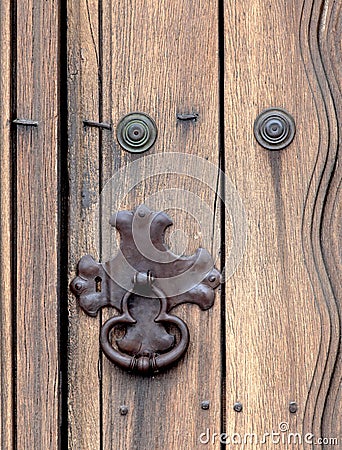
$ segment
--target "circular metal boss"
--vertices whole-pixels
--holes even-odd
[[[120,145],[126,151],[133,153],[139,153],[147,151],[155,142],[157,135],[157,128],[154,120],[147,115],[142,113],[132,113],[123,117],[120,121],[117,127],[117,138]]]
[[[293,140],[295,133],[295,123],[293,118],[286,110],[279,108],[269,108],[260,113],[256,119],[254,125],[254,134],[256,139],[261,146],[269,150],[280,150],[288,146]]]

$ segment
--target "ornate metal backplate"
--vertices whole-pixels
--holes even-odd
[[[124,369],[144,374],[153,374],[176,363],[186,352],[189,342],[189,330],[183,320],[169,312],[181,303],[195,303],[203,310],[211,308],[214,301],[214,290],[220,284],[221,276],[208,252],[201,247],[190,257],[178,256],[171,252],[164,243],[164,235],[166,228],[172,224],[171,219],[163,212],[152,212],[145,205],[141,205],[134,211],[122,211],[111,217],[110,222],[119,231],[121,240],[118,254],[108,262],[98,263],[89,255],[83,256],[78,264],[78,275],[71,283],[71,290],[78,297],[81,308],[90,316],[96,316],[98,311],[105,306],[115,307],[120,313],[107,321],[102,327],[100,335],[101,348],[110,361]],[[111,333],[116,326],[125,326],[125,335],[113,343]],[[177,328],[180,336],[178,340],[169,330],[172,326]]]

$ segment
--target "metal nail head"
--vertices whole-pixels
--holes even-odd
[[[289,409],[290,413],[294,413],[293,414],[297,412],[298,410],[298,406],[296,402],[290,402],[289,407]]]
[[[123,416],[128,414],[128,407],[126,405],[122,405],[121,407],[120,405],[120,414],[123,415]]]
[[[201,408],[204,410],[208,410],[210,406],[210,402],[207,400],[203,401],[201,403]]]
[[[242,412],[243,408],[242,404],[239,402],[238,402],[234,404],[233,408],[235,412]]]

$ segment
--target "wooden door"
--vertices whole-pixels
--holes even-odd
[[[1,226],[0,257],[2,298],[0,315],[1,343],[1,449],[185,449],[233,447],[242,448],[338,448],[341,444],[341,170],[339,158],[341,111],[341,4],[333,0],[164,1],[57,0],[50,2],[16,0],[0,3],[1,92],[0,187]],[[213,307],[206,312],[191,304],[181,305],[173,312],[188,324],[191,340],[186,356],[171,369],[148,378],[129,373],[113,365],[101,352],[98,335],[104,322],[118,312],[108,307],[95,317],[86,315],[69,289],[80,258],[89,253],[98,261],[106,261],[116,249],[115,235],[107,223],[113,210],[132,210],[142,204],[168,213],[175,223],[164,238],[175,253],[193,254],[200,246],[207,248],[224,277]],[[259,113],[269,108],[281,108],[293,118],[296,131],[293,141],[282,150],[266,149],[257,142],[252,128]],[[145,153],[127,153],[118,143],[116,132],[119,121],[132,111],[148,114],[155,122],[159,133],[154,146]]]

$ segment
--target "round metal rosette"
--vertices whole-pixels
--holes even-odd
[[[293,140],[296,131],[294,119],[288,112],[281,108],[269,108],[260,113],[256,119],[254,125],[254,135],[259,144],[266,149],[271,150],[281,150],[288,146]]]
[[[152,147],[157,137],[157,128],[153,119],[146,114],[137,112],[135,113],[131,113],[123,117],[120,121],[117,127],[117,139],[121,147],[125,150],[131,153],[141,153],[146,151]]]

